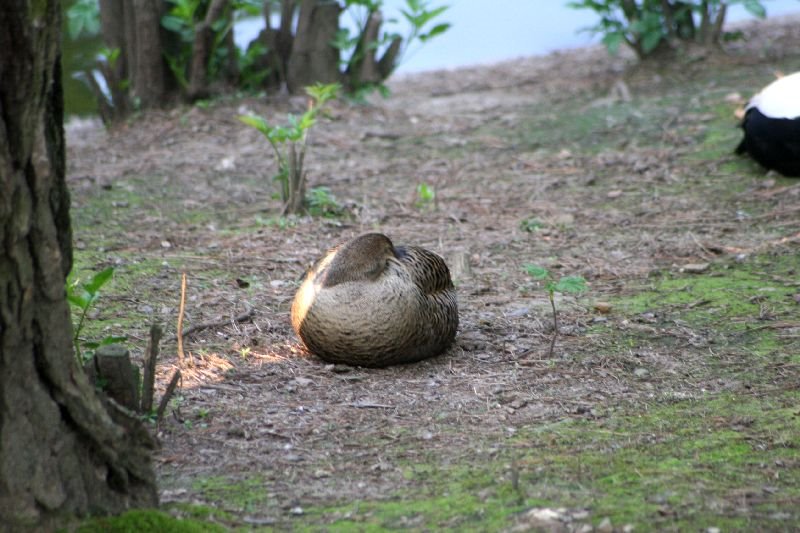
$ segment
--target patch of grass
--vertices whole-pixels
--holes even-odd
[[[331,531],[383,531],[389,529],[409,529],[427,530],[434,529],[498,531],[507,525],[509,515],[523,510],[522,501],[509,480],[501,478],[502,463],[493,463],[486,465],[462,465],[443,467],[427,464],[410,465],[405,468],[405,475],[413,478],[420,489],[413,496],[409,494],[397,494],[387,500],[366,500],[339,506],[306,509],[305,517],[300,521],[325,524],[325,529]]]
[[[499,453],[446,465],[426,463],[405,465],[404,478],[414,481],[415,491],[386,496],[385,500],[365,499],[356,503],[318,508],[306,508],[303,516],[292,520],[299,529],[335,531],[376,531],[399,528],[492,531],[510,527],[529,508],[546,507],[589,511],[585,522],[596,525],[607,516],[615,526],[630,524],[637,530],[701,530],[712,526],[727,530],[789,530],[800,518],[800,468],[800,448],[796,443],[800,431],[799,392],[790,392],[770,398],[727,395],[636,408],[630,405],[624,413],[601,420],[567,420],[542,426],[523,428],[509,440],[498,442]]]
[[[709,527],[770,529],[783,521],[769,516],[775,510],[791,511],[795,506],[782,503],[800,498],[800,473],[795,466],[800,458],[800,448],[794,443],[800,432],[800,419],[796,407],[800,394],[793,392],[769,399],[724,395],[699,401],[686,401],[652,407],[642,412],[613,417],[603,421],[573,421],[555,424],[520,434],[517,438],[519,447],[538,450],[538,454],[528,455],[521,463],[526,470],[536,473],[521,476],[530,486],[527,493],[534,494],[550,479],[565,490],[573,483],[572,506],[591,509],[595,517],[610,516],[614,524],[630,523],[645,529],[667,527],[683,530]]]
[[[700,325],[712,324],[723,330],[741,330],[760,322],[791,316],[796,309],[796,304],[792,299],[800,284],[796,280],[797,255],[792,254],[755,257],[743,263],[714,265],[708,271],[699,274],[665,273],[634,294],[620,299],[618,305],[628,314],[638,314],[655,310],[662,312],[680,311],[680,318],[685,321]]]
[[[75,530],[79,533],[138,533],[148,531],[165,531],[179,533],[223,532],[227,530],[220,525],[188,519],[175,518],[161,511],[153,510],[132,510],[118,516],[89,519]]]
[[[270,499],[268,489],[263,479],[259,477],[236,479],[219,476],[203,478],[194,481],[192,489],[203,496],[207,500],[213,502],[220,502],[220,506],[232,512],[252,512],[267,504]]]
[[[162,506],[162,510],[169,512],[173,516],[207,522],[214,522],[218,521],[227,522],[231,522],[236,519],[232,514],[208,505],[191,504],[179,502],[174,502]]]

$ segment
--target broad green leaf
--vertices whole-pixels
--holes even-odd
[[[237,117],[240,121],[256,129],[264,135],[269,136],[273,129],[263,117],[255,115],[241,115]]]
[[[755,16],[759,18],[765,18],[767,14],[766,9],[759,0],[745,0],[743,3],[746,10]]]
[[[653,51],[658,45],[661,41],[663,36],[660,31],[651,31],[644,34],[641,40],[642,49],[645,53],[649,53]]]
[[[585,291],[587,287],[586,285],[586,281],[583,277],[577,276],[564,276],[554,285],[553,289],[558,292],[565,293],[580,293]]]
[[[426,34],[419,35],[420,42],[426,42],[432,38],[445,32],[451,27],[451,23],[443,23],[435,26]]]
[[[538,265],[526,264],[524,267],[525,272],[529,275],[538,280],[543,280],[549,277],[550,273],[547,269]]]
[[[86,310],[91,304],[93,300],[91,294],[90,294],[82,288],[76,288],[78,287],[68,290],[67,299],[70,304],[82,310]]]
[[[610,54],[614,55],[618,53],[620,45],[624,42],[624,35],[620,32],[611,32],[613,33],[608,33],[603,37],[602,41],[605,46]]]
[[[84,289],[91,295],[94,296],[98,293],[99,289],[103,286],[112,278],[114,271],[114,267],[109,267],[96,274],[84,285]]]

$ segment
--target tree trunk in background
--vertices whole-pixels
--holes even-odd
[[[135,47],[129,41],[128,54],[135,57],[131,71],[132,96],[140,102],[141,107],[146,109],[160,107],[167,103],[167,84],[165,76],[168,71],[162,53],[161,30],[162,0],[130,0],[132,4],[133,18],[126,21],[135,33]]]
[[[287,82],[290,93],[300,93],[304,87],[316,83],[337,83],[341,77],[339,69],[339,50],[332,45],[339,27],[339,16],[341,9],[338,2],[327,0],[302,0],[298,17],[297,27],[288,63]]]
[[[158,502],[150,456],[152,441],[139,422],[110,406],[105,406],[77,364],[72,350],[70,313],[65,297],[65,279],[71,267],[71,235],[68,194],[65,181],[65,157],[60,59],[60,1],[4,0],[0,12],[0,153],[0,403],[0,525],[11,530],[55,528],[67,514],[108,514],[136,506],[152,506]]]
[[[195,36],[193,45],[188,92],[189,100],[195,100],[209,97],[209,90],[208,67],[212,52],[215,35],[213,24],[222,17],[229,4],[229,0],[212,0],[202,21],[195,26]],[[228,32],[231,37],[233,32]],[[233,48],[230,53],[233,55]]]
[[[111,101],[105,113],[111,116],[103,116],[104,122],[115,120],[126,116],[130,109],[127,91],[124,88],[124,82],[129,76],[128,60],[126,54],[120,53],[114,64],[101,64],[101,69],[111,95]],[[126,45],[125,20],[125,4],[119,0],[99,0],[100,10],[101,32],[106,47],[111,50],[125,50]],[[97,99],[103,101],[101,94],[96,94]],[[100,108],[102,113],[105,107],[101,104]],[[98,87],[94,89],[96,93],[101,89]]]

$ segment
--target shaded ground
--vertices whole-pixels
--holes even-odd
[[[792,529],[800,524],[800,420],[798,366],[800,362],[800,185],[731,155],[739,137],[733,110],[776,72],[800,70],[800,25],[796,19],[747,28],[748,40],[730,46],[726,54],[689,54],[674,68],[641,68],[594,48],[486,67],[416,75],[392,83],[394,97],[364,106],[339,102],[313,132],[308,163],[311,186],[327,186],[345,213],[336,217],[281,219],[272,181],[275,165],[265,140],[235,118],[248,109],[283,123],[287,112],[303,110],[304,100],[235,99],[139,117],[111,133],[85,126],[69,129],[69,179],[73,192],[77,267],[84,275],[114,264],[117,277],[92,318],[90,335],[128,334],[133,352],[142,353],[149,322],[162,320],[173,333],[182,271],[188,274],[187,325],[254,311],[253,320],[202,330],[186,341],[193,358],[171,416],[158,430],[162,446],[157,458],[163,501],[177,514],[198,515],[225,525],[344,528],[611,530],[615,527],[660,528]],[[461,326],[455,346],[443,356],[414,365],[378,370],[331,367],[302,351],[289,325],[288,308],[305,268],[332,244],[372,229],[436,251],[451,264],[460,294]],[[578,299],[559,298],[561,333],[552,358],[546,357],[552,326],[546,294],[524,271],[524,264],[542,264],[560,275],[582,275],[591,289]],[[158,371],[162,388],[177,363],[170,340]],[[423,182],[434,189],[436,201],[421,205],[415,189]],[[597,302],[611,303],[608,315],[595,310]]]

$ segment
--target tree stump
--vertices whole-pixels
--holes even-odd
[[[99,347],[91,361],[87,363],[85,369],[91,382],[98,384],[105,393],[119,404],[136,413],[139,409],[140,403],[139,396],[140,374],[138,367],[131,363],[129,351],[123,346],[119,344],[112,344]]]

